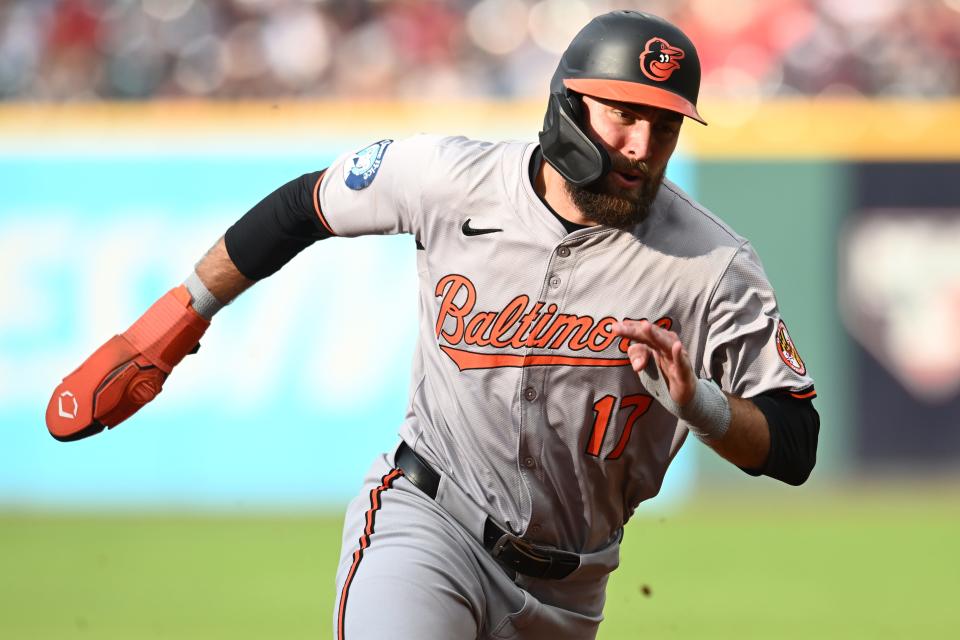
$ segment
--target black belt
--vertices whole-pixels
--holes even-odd
[[[505,530],[487,516],[484,527],[483,538],[484,546],[496,560],[509,569],[526,576],[547,579],[562,579],[574,571],[580,565],[580,558],[578,554],[552,548],[535,545]],[[395,463],[409,481],[432,499],[436,499],[440,479],[440,475],[426,464],[404,441],[396,452]]]

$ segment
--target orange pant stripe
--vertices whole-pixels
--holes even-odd
[[[370,546],[370,538],[374,532],[375,516],[381,505],[380,497],[383,492],[391,488],[395,479],[403,475],[401,470],[395,468],[383,477],[380,485],[370,491],[370,506],[365,517],[366,523],[363,533],[359,539],[359,545],[353,556],[353,561],[342,589],[338,607],[337,630],[337,640],[345,640],[345,614],[349,589],[363,555],[364,550]]]

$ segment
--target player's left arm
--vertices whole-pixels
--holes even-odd
[[[614,327],[617,333],[631,342],[627,353],[633,368],[647,389],[664,407],[688,423],[696,434],[722,456],[737,465],[746,468],[758,468],[764,464],[770,448],[769,428],[765,417],[754,404],[747,400],[709,388],[711,382],[698,379],[686,349],[676,333],[645,320],[636,321],[626,320]]]
[[[767,475],[793,485],[800,485],[807,479],[814,465],[820,418],[809,399],[798,399],[787,393],[767,393],[748,399],[720,391],[713,382],[697,378],[688,354],[677,334],[645,320],[637,321],[626,320],[615,326],[617,334],[632,341],[627,351],[631,364],[646,388],[669,410],[687,423],[693,433],[720,455],[752,475]]]

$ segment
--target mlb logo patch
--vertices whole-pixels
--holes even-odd
[[[346,186],[353,190],[361,190],[370,185],[374,179],[381,165],[383,156],[387,148],[394,140],[386,139],[370,145],[355,153],[349,161],[344,164],[344,179]]]

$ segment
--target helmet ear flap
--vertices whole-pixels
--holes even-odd
[[[562,95],[562,100],[566,103],[567,111],[574,122],[579,123],[583,122],[584,111],[583,100],[581,95],[568,89],[564,88]]]
[[[566,180],[577,186],[584,186],[595,181],[608,172],[610,167],[610,157],[602,147],[588,137],[579,124],[582,119],[583,111],[582,102],[577,94],[567,91],[551,93],[544,121],[544,127],[539,136],[543,156]]]

